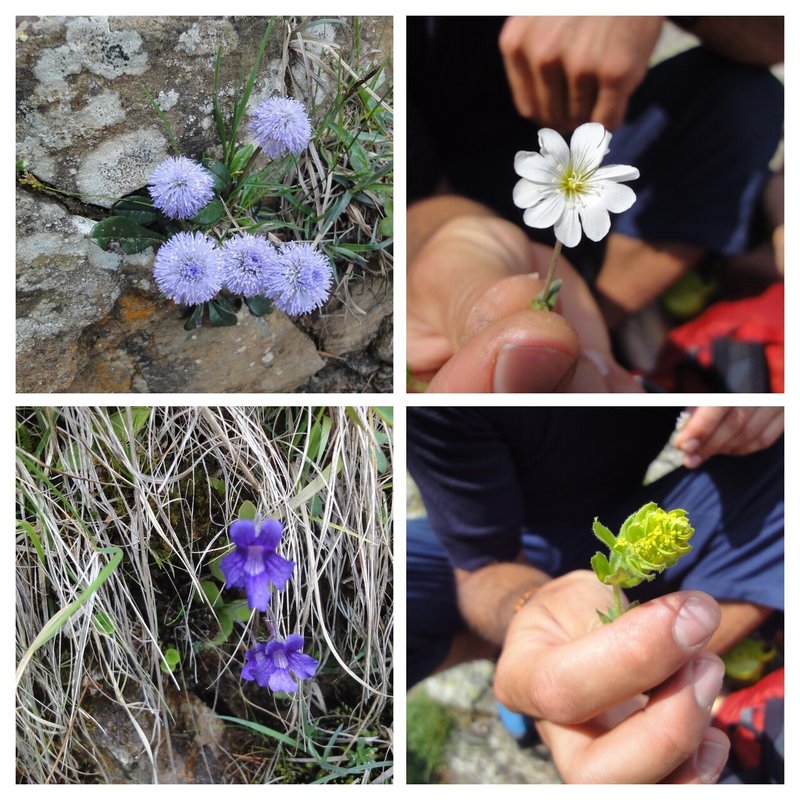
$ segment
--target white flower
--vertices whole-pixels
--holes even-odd
[[[538,131],[540,152],[517,152],[514,164],[516,173],[521,176],[513,191],[514,204],[525,209],[523,219],[528,226],[536,228],[554,227],[555,236],[564,246],[573,247],[579,243],[582,230],[590,240],[599,241],[608,233],[610,226],[609,211],[619,213],[631,207],[636,198],[633,190],[617,182],[637,179],[640,173],[636,168],[623,165],[599,166],[607,153],[611,135],[600,123],[586,123],[575,129],[568,147],[562,136],[554,130],[545,128]]]

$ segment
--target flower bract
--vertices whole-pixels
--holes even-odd
[[[276,268],[267,273],[264,285],[265,292],[278,308],[291,316],[309,312],[321,306],[328,299],[332,277],[332,267],[327,257],[308,243],[291,242],[279,246]]]
[[[231,293],[248,297],[253,297],[262,293],[268,272],[277,268],[278,255],[276,249],[266,238],[247,233],[227,239],[222,250],[222,257],[224,272],[224,285]]]
[[[220,252],[212,239],[200,233],[179,232],[166,241],[159,249],[156,255],[153,272],[154,278],[161,292],[168,298],[178,303],[196,305],[212,299],[221,289],[223,276]]]
[[[239,519],[230,526],[229,535],[236,548],[221,560],[220,567],[229,586],[244,589],[251,609],[266,611],[271,597],[271,583],[278,589],[284,589],[293,571],[294,562],[277,554],[276,550],[283,533],[283,527],[277,520],[267,519],[258,526],[253,520]]]
[[[291,633],[284,641],[273,639],[265,643],[258,643],[246,653],[242,676],[246,680],[253,680],[263,687],[269,687],[272,691],[295,692],[298,688],[298,681],[313,677],[319,662],[312,657],[301,652],[304,644],[303,636]]]
[[[564,246],[572,247],[578,244],[583,232],[592,241],[600,241],[610,230],[610,212],[620,213],[631,207],[636,198],[633,190],[619,182],[639,178],[637,168],[621,165],[600,166],[612,136],[600,123],[586,123],[575,129],[568,147],[562,136],[554,130],[545,128],[539,131],[540,152],[517,152],[514,163],[515,171],[521,178],[514,187],[513,196],[515,205],[525,210],[523,218],[528,226],[536,228],[554,227],[555,236]]]
[[[153,199],[153,205],[161,210],[167,216],[174,219],[187,219],[193,216],[208,204],[213,197],[213,177],[209,171],[199,164],[183,156],[166,158],[151,174],[147,187]]]
[[[276,158],[290,152],[297,155],[309,144],[312,133],[310,122],[303,104],[291,97],[271,97],[257,104],[251,114],[250,133],[268,157]]]

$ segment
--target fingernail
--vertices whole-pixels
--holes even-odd
[[[692,454],[694,455],[686,455],[683,462],[685,467],[689,469],[694,469],[702,463],[702,457],[698,455]]]
[[[700,441],[695,438],[693,438],[686,441],[679,446],[682,451],[686,454],[690,454],[695,452],[699,449],[700,445]]]
[[[500,352],[496,360],[493,383],[493,391],[499,393],[507,393],[556,391],[565,388],[571,378],[575,362],[571,357],[557,350],[542,347],[506,345]]]
[[[707,784],[716,783],[724,767],[728,757],[729,747],[717,742],[703,740],[701,743],[695,755],[695,767],[699,780]]]
[[[683,604],[675,620],[673,627],[673,634],[678,644],[687,649],[695,649],[699,646],[706,643],[719,625],[719,611],[717,605],[712,605],[712,601],[696,596],[690,596]]]
[[[693,683],[696,700],[699,706],[704,709],[710,710],[713,703],[719,693],[724,675],[724,665],[718,661],[707,658],[697,660],[691,664],[691,679]]]

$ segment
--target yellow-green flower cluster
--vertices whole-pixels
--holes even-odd
[[[652,502],[642,507],[624,522],[617,537],[595,518],[593,532],[610,550],[609,558],[599,552],[591,559],[592,566],[599,579],[607,584],[627,588],[635,586],[646,580],[653,580],[656,574],[675,564],[680,557],[692,549],[689,541],[695,530],[688,521],[687,511],[677,509],[667,512]]]

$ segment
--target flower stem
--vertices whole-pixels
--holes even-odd
[[[619,584],[613,584],[613,591],[615,614],[614,619],[618,618],[623,614],[622,603],[621,590]]]
[[[535,310],[553,310],[558,297],[561,281],[554,281],[555,272],[562,248],[562,244],[560,240],[556,240],[556,244],[554,248],[549,268],[544,287],[540,293],[536,296],[532,302],[532,308]]]

